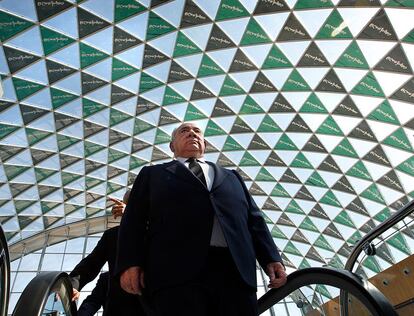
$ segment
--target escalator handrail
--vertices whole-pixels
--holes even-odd
[[[375,228],[369,232],[360,240],[356,243],[351,252],[345,265],[345,270],[352,271],[356,262],[358,257],[365,247],[370,244],[370,242],[379,236],[402,220],[409,215],[414,211],[414,200],[412,200],[391,216],[386,220],[380,224]]]
[[[260,314],[279,302],[291,293],[301,287],[313,284],[320,284],[333,286],[347,291],[362,302],[367,308],[373,316],[397,316],[397,314],[388,300],[376,287],[369,283],[360,279],[360,278],[351,272],[327,267],[315,267],[298,270],[288,275],[287,283],[281,288],[270,290],[258,299],[259,311]]]
[[[6,316],[8,312],[9,295],[10,287],[10,260],[7,242],[3,229],[0,224],[0,272],[1,274],[0,278],[2,283],[1,288],[4,290],[0,294],[0,316]]]
[[[21,295],[14,309],[13,316],[41,316],[47,302],[49,296],[55,289],[63,287],[69,298],[69,302],[70,306],[68,307],[71,313],[71,316],[75,316],[77,315],[75,303],[70,300],[72,296],[72,285],[67,273],[58,271],[54,271],[50,272],[41,272],[33,279],[28,284]]]

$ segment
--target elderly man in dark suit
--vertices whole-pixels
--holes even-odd
[[[118,250],[117,272],[120,276],[121,287],[126,291],[133,294],[141,294],[144,287],[149,294],[158,316],[218,316],[222,315],[247,316],[257,315],[256,284],[256,258],[270,278],[269,287],[274,288],[282,286],[286,281],[285,269],[280,255],[267,228],[261,213],[249,193],[241,177],[236,171],[225,169],[204,160],[205,142],[201,129],[192,123],[183,123],[173,133],[170,147],[176,159],[168,163],[143,168],[135,181],[120,227]]]

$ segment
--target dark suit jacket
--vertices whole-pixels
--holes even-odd
[[[105,272],[100,275],[96,285],[89,296],[85,298],[78,310],[78,316],[93,316],[100,308],[100,307],[105,305],[107,297],[109,278],[109,272]]]
[[[211,235],[214,213],[218,217],[231,254],[244,281],[251,287],[256,287],[256,258],[263,268],[270,262],[282,261],[260,211],[254,202],[240,176],[236,171],[228,170],[210,163],[214,170],[214,181],[210,192],[183,164],[175,160],[164,164],[144,167],[135,180],[125,212],[121,222],[118,249],[117,274],[132,266],[144,267],[147,287],[151,293],[158,289],[178,285],[192,280],[200,272],[207,257]]]
[[[91,253],[77,264],[70,274],[73,287],[80,290],[88,283],[94,279],[100,272],[104,264],[108,262],[110,278],[108,286],[108,298],[104,306],[104,315],[106,316],[117,315],[131,315],[132,312],[135,315],[144,315],[137,296],[129,294],[122,289],[119,284],[119,281],[114,278],[114,269],[116,257],[116,249],[118,241],[118,236],[119,226],[108,229],[104,232],[98,243]]]

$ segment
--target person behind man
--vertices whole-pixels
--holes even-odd
[[[107,298],[108,287],[109,281],[109,272],[101,273],[99,277],[95,287],[92,291],[90,295],[88,295],[79,307],[77,315],[80,316],[93,316],[98,312],[101,307],[105,305]]]
[[[73,299],[79,298],[79,292],[83,287],[97,276],[106,262],[108,262],[109,274],[108,290],[107,290],[105,303],[103,304],[104,310],[103,316],[124,316],[137,315],[135,316],[145,315],[140,302],[138,296],[125,292],[120,286],[118,281],[114,279],[114,270],[117,248],[119,225],[105,231],[92,252],[78,263],[69,275],[74,289]],[[129,196],[129,190],[124,195],[123,202],[113,198],[108,198],[115,203],[112,209],[112,213],[115,218],[122,215]]]
[[[150,166],[142,168],[134,183],[126,209],[120,225],[118,248],[117,273],[120,277],[121,288],[132,294],[142,294],[143,288],[148,291],[157,315],[180,316],[250,316],[257,315],[256,282],[256,258],[270,278],[269,288],[278,288],[286,283],[285,269],[280,255],[268,230],[262,215],[239,174],[233,170],[228,170],[204,160],[205,142],[201,129],[192,123],[183,123],[173,132],[170,147],[176,159],[164,164]]]

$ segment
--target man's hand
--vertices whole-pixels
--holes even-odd
[[[136,294],[141,295],[142,293],[142,289],[145,288],[144,279],[144,272],[141,267],[135,266],[134,266],[129,268],[122,273],[120,278],[120,282],[122,289],[131,294]]]
[[[72,297],[72,301],[74,301],[78,300],[80,296],[80,292],[74,288],[73,287]]]
[[[115,219],[118,217],[122,216],[125,209],[126,205],[123,201],[116,199],[117,198],[108,197],[109,200],[113,202],[114,202],[114,204],[111,211]]]
[[[285,267],[283,266],[281,262],[270,262],[266,267],[266,272],[270,279],[270,282],[268,286],[270,288],[278,288],[282,286],[286,283],[287,279],[287,275],[285,271]]]

